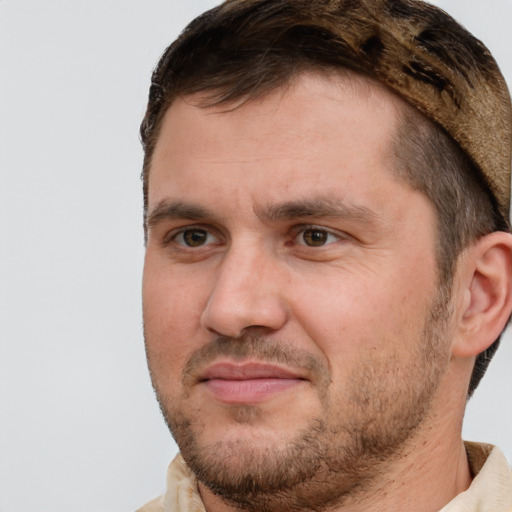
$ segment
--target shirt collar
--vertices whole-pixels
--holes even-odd
[[[456,496],[452,501],[442,508],[440,512],[512,512],[512,471],[503,453],[496,447],[486,444],[466,442],[465,446],[471,471],[475,476],[469,488],[464,492]]]
[[[497,448],[492,445],[466,442],[465,446],[471,471],[475,476],[469,488],[464,492],[458,495],[438,512],[512,512],[512,471],[503,453]],[[200,497],[195,477],[185,463],[179,454],[169,467],[167,475],[167,491],[164,498],[163,511],[168,512],[178,511],[185,512],[206,512]]]

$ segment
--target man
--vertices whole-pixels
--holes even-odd
[[[146,115],[141,130],[145,153],[143,177],[147,244],[143,289],[145,335],[149,367],[160,406],[182,454],[169,467],[166,494],[140,509],[146,511],[395,511],[512,511],[512,474],[499,448],[461,442],[461,427],[466,402],[482,377],[512,310],[512,238],[509,220],[511,140],[511,101],[503,78],[486,48],[442,11],[414,0],[230,0],[195,20],[163,56],[154,73]]]

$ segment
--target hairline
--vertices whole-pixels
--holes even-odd
[[[404,117],[401,113],[414,112],[428,122],[428,118],[421,112],[388,86],[374,77],[353,69],[347,66],[321,65],[310,64],[294,71],[281,83],[275,83],[270,86],[254,89],[251,94],[232,99],[224,100],[222,96],[223,90],[213,88],[190,92],[186,91],[177,91],[163,103],[152,131],[153,135],[149,147],[145,148],[142,176],[144,192],[144,229],[146,230],[148,207],[148,194],[153,155],[161,135],[163,122],[171,106],[180,99],[199,108],[206,109],[218,108],[217,113],[233,111],[248,103],[252,103],[265,98],[278,91],[284,93],[305,75],[316,75],[331,80],[337,76],[350,86],[353,92],[370,97],[376,89],[385,91],[396,109],[396,123],[393,127],[389,142],[389,151],[385,158],[391,158],[396,166],[391,166],[394,173],[405,183],[411,186],[411,180],[406,178],[398,167],[400,163],[398,158],[392,154],[400,132],[400,126]],[[420,191],[427,197],[425,193]]]

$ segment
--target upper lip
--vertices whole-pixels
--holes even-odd
[[[299,372],[287,369],[271,363],[257,362],[216,362],[204,370],[199,377],[199,381],[203,381],[215,379],[232,380],[245,380],[270,378],[285,379],[305,379]]]

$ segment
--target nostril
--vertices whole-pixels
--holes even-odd
[[[286,321],[287,315],[284,309],[278,304],[272,303],[276,300],[268,297],[268,299],[256,301],[250,304],[239,302],[235,304],[212,300],[205,309],[201,317],[201,326],[210,333],[220,336],[224,336],[236,339],[249,332],[259,335],[267,334],[271,332],[274,332],[282,327]]]
[[[256,338],[260,338],[274,334],[276,330],[262,325],[251,325],[244,328],[237,332],[221,332],[211,328],[205,328],[209,333],[214,335],[219,338],[228,338],[234,340],[241,340],[248,337]]]

